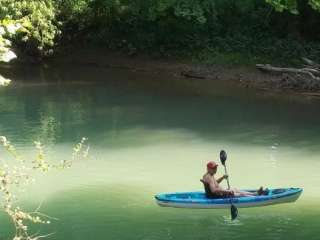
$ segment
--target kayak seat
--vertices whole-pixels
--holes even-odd
[[[208,183],[207,183],[201,179],[200,178],[200,182],[202,182],[204,187],[206,198],[213,199],[224,198],[227,196],[222,196],[212,192]]]

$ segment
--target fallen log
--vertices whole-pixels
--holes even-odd
[[[320,69],[320,64],[316,63],[313,61],[305,57],[303,57],[301,58],[304,63],[308,65],[306,66],[309,66],[315,68]]]
[[[305,68],[300,68],[302,69],[296,68],[290,68],[274,67],[269,64],[257,64],[256,67],[261,70],[269,72],[281,73],[298,74],[303,74],[308,76],[315,80],[319,80],[320,82],[320,78],[315,76],[314,74],[320,74],[320,72],[315,69]]]
[[[256,64],[257,69],[267,73],[277,74],[283,77],[277,82],[277,86],[281,88],[289,88],[312,89],[320,89],[320,69],[320,65],[304,57],[303,60],[307,65],[303,68],[283,67],[275,67],[269,64]]]
[[[205,76],[201,73],[193,71],[181,71],[181,75],[187,78],[191,78],[204,79],[207,77]]]

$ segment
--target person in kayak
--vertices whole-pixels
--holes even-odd
[[[223,188],[219,185],[223,180],[228,178],[227,174],[222,176],[222,177],[216,179],[215,176],[218,166],[217,162],[211,161],[207,163],[207,172],[202,176],[204,177],[200,180],[204,185],[206,196],[209,198],[220,198],[234,196],[238,197],[245,196],[254,196],[261,195],[265,192],[261,186],[256,193],[244,191],[240,191],[240,190],[234,188],[229,190]]]

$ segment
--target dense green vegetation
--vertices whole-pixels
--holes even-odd
[[[245,60],[255,62],[262,60],[290,61],[292,63],[302,55],[306,55],[317,60],[320,55],[320,29],[316,27],[320,24],[320,1],[316,0],[305,1],[301,0],[195,0],[51,0],[0,0],[0,26],[6,21],[15,21],[21,23],[23,27],[19,34],[14,36],[14,44],[26,53],[38,56],[50,55],[59,44],[64,46],[78,44],[88,46],[97,45],[113,49],[120,49],[130,54],[145,52],[160,55],[186,56],[196,58],[202,61],[236,62]]]

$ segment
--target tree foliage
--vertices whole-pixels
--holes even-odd
[[[214,49],[234,49],[235,46],[239,48],[253,48],[258,49],[259,41],[273,42],[277,39],[288,39],[294,37],[299,40],[316,41],[320,40],[320,31],[317,27],[320,22],[320,0],[244,0],[240,1],[230,0],[94,0],[0,0],[0,26],[13,21],[22,25],[21,30],[12,38],[7,38],[25,52],[40,56],[45,56],[51,53],[55,46],[81,42],[88,44],[97,43],[110,48],[123,49],[131,53],[149,50],[156,52],[165,53],[171,50],[189,52],[193,49],[195,51],[204,46]]]
[[[298,1],[300,0],[266,0],[266,2],[272,5],[278,11],[283,12],[281,11],[287,10],[294,14],[298,14],[299,13],[298,8]],[[320,1],[318,0],[309,0],[308,2],[312,8],[318,11],[320,10]]]
[[[18,33],[14,37],[15,42],[24,46],[24,49],[34,54],[38,54],[45,55],[50,53],[55,44],[55,40],[60,33],[59,27],[59,23],[56,18],[57,12],[54,1],[48,0],[24,0],[20,1],[10,0],[0,0],[0,19],[1,21],[0,26],[4,27],[9,24],[14,23],[19,23],[21,27]]]

